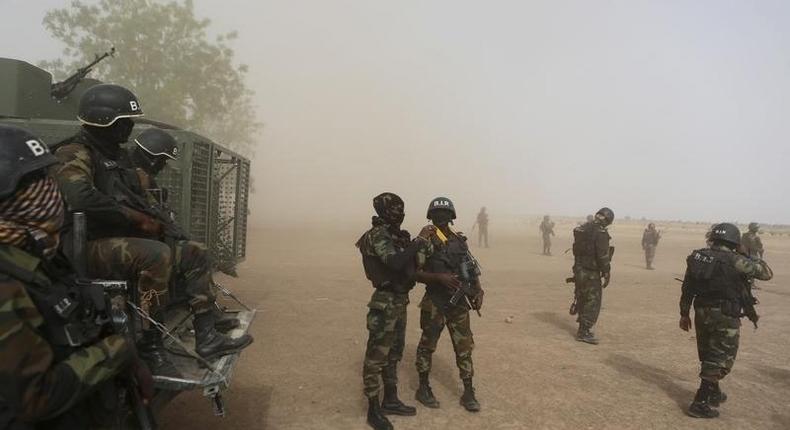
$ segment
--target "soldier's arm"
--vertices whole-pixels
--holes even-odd
[[[747,277],[753,278],[764,281],[772,279],[773,275],[772,269],[767,264],[764,260],[756,260],[737,254],[736,255],[734,262],[735,269],[742,274]]]
[[[603,273],[609,273],[611,268],[610,265],[611,258],[609,252],[609,234],[602,230],[595,233],[595,247],[596,259],[598,266]]]
[[[132,351],[125,339],[119,336],[110,336],[92,346],[79,349],[59,363],[54,363],[53,352],[46,340],[39,335],[36,327],[43,325],[43,319],[21,283],[13,280],[0,281],[0,395],[22,421],[33,422],[52,418],[64,412],[82,399],[96,387],[119,373],[131,361]]]
[[[694,293],[690,285],[688,268],[683,279],[681,290],[680,307],[680,313],[682,317],[688,317],[690,313],[690,309],[694,298]]]
[[[61,190],[70,210],[81,211],[93,216],[100,217],[109,224],[117,225],[121,228],[130,227],[130,221],[128,211],[113,198],[99,191],[94,185],[94,174],[89,151],[84,146],[72,144],[58,149],[55,154],[61,163],[54,168],[54,175],[59,184]]]
[[[409,244],[402,252],[396,248],[391,236],[385,229],[375,229],[371,234],[372,249],[376,256],[380,258],[385,265],[394,270],[404,270],[408,264],[414,264],[417,252],[425,241],[425,240],[419,237],[409,243]]]

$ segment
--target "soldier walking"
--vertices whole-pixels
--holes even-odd
[[[650,270],[654,269],[652,265],[655,256],[655,252],[661,236],[661,232],[657,231],[654,223],[649,223],[642,236],[642,247],[645,253],[646,269]]]
[[[748,232],[743,234],[741,243],[744,251],[749,257],[753,258],[762,259],[764,254],[764,248],[761,239],[759,235],[760,231],[760,225],[755,222],[751,222],[748,226]]]
[[[541,223],[539,228],[542,235],[543,247],[543,255],[551,255],[551,236],[555,236],[554,229],[555,223],[551,221],[549,215],[545,215]]]
[[[696,250],[687,258],[687,268],[682,286],[679,327],[687,332],[691,329],[690,309],[693,303],[695,314],[694,323],[700,367],[700,386],[687,412],[690,416],[700,418],[714,418],[720,415],[717,409],[728,398],[720,389],[719,383],[732,369],[739,348],[740,317],[747,316],[756,325],[758,317],[754,309],[754,300],[747,282],[751,278],[770,280],[774,273],[764,261],[739,254],[736,250],[741,242],[740,232],[735,225],[727,223],[714,225],[709,236],[710,247]]]
[[[484,246],[487,248],[489,247],[488,236],[488,229],[489,219],[488,215],[486,211],[486,207],[482,207],[480,211],[477,216],[475,224],[478,228],[478,246]]]
[[[611,258],[613,250],[610,246],[610,236],[606,228],[614,221],[614,214],[611,209],[604,207],[597,212],[592,221],[575,228],[573,232],[574,236],[573,251],[574,256],[573,277],[575,285],[575,310],[578,314],[577,320],[579,324],[576,340],[591,344],[597,344],[598,340],[591,330],[596,323],[600,313],[602,298],[602,290],[609,285],[611,277]]]
[[[464,386],[464,391],[460,399],[461,405],[470,412],[480,411],[480,405],[476,398],[472,380],[473,374],[472,352],[474,347],[474,342],[470,324],[470,309],[480,310],[484,293],[477,278],[471,287],[475,294],[455,304],[449,301],[460,284],[457,278],[461,273],[461,265],[470,255],[465,236],[451,230],[450,225],[457,215],[453,203],[447,198],[440,197],[431,201],[427,215],[435,227],[435,234],[430,236],[430,246],[418,252],[417,263],[418,267],[417,280],[426,284],[426,292],[420,304],[421,311],[420,322],[422,333],[416,354],[416,365],[419,376],[419,387],[416,393],[416,399],[426,406],[432,408],[439,408],[439,403],[433,394],[429,382],[429,376],[432,366],[432,357],[443,329],[447,327],[455,353],[457,366]]]
[[[373,206],[377,215],[372,217],[372,227],[362,235],[356,244],[360,251],[365,273],[375,290],[368,305],[367,326],[369,333],[363,368],[364,394],[369,400],[367,423],[376,430],[392,430],[393,426],[384,414],[391,414],[411,416],[416,415],[416,408],[403,404],[397,394],[397,366],[403,355],[407,317],[408,294],[415,284],[415,262],[418,248],[428,245],[428,238],[433,231],[431,227],[424,228],[413,242],[408,232],[400,228],[405,216],[405,205],[400,197],[392,193],[383,193],[373,198]],[[384,384],[384,399],[379,404],[380,379]]]

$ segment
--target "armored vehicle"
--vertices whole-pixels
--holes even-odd
[[[235,264],[245,259],[250,163],[248,159],[197,133],[150,119],[137,118],[131,143],[138,134],[151,126],[167,130],[179,143],[179,157],[157,176],[157,183],[168,190],[168,205],[179,223],[192,239],[206,244],[212,252],[217,269],[235,276]],[[92,66],[113,52],[109,52],[62,82],[54,83],[51,73],[20,60],[0,58],[0,122],[26,128],[52,146],[75,134],[80,126],[76,118],[77,107],[82,92],[101,82],[86,77]],[[171,398],[184,390],[201,389],[212,401],[217,415],[224,415],[221,393],[229,384],[239,354],[225,356],[211,363],[198,362],[188,350],[193,347],[194,337],[186,327],[191,315],[181,308],[168,313],[166,320],[167,332],[165,343],[172,354],[172,360],[184,377],[177,379],[154,376],[159,392],[152,405],[163,408]],[[241,324],[229,335],[240,336],[248,331],[256,312],[236,299],[229,290],[217,285],[219,291],[234,299],[239,306],[236,310],[224,309],[236,313]],[[136,426],[142,428],[155,428],[155,418],[142,416],[139,412],[130,411],[130,416],[137,415]],[[135,314],[134,300],[130,300],[128,311],[132,322],[144,316]]]

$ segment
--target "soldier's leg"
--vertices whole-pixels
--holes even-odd
[[[396,295],[394,303],[393,316],[395,320],[395,334],[393,342],[388,355],[388,362],[382,371],[382,378],[384,385],[384,394],[381,408],[383,413],[412,416],[416,414],[416,408],[406,405],[398,398],[397,387],[398,380],[397,371],[397,366],[402,358],[405,345],[405,337],[407,322],[407,306],[409,302],[407,293],[402,295]]]
[[[420,318],[420,325],[422,332],[416,354],[416,366],[419,376],[419,387],[416,393],[416,399],[426,406],[433,408],[439,408],[439,403],[435,398],[430,387],[429,380],[429,375],[432,365],[432,354],[435,352],[438,341],[445,324],[444,316],[431,300],[426,293],[420,304],[421,311]]]
[[[711,409],[726,400],[726,395],[719,389],[719,381],[725,377],[731,370],[735,360],[739,344],[740,319],[724,316],[719,308],[695,308],[695,329],[697,337],[698,356],[701,364],[700,375],[701,383],[694,400],[688,410],[689,415],[696,417],[709,418],[719,416],[718,411]]]
[[[379,392],[381,388],[380,380],[384,368],[388,365],[390,357],[390,351],[398,335],[397,330],[397,325],[399,317],[399,312],[394,303],[394,294],[385,291],[375,290],[368,305],[369,310],[366,319],[367,328],[369,333],[363,366],[363,385],[364,393],[369,401],[367,421],[369,425],[375,429],[392,429],[391,424],[382,413],[379,401]]]
[[[459,370],[459,375],[464,385],[464,392],[460,400],[461,405],[471,412],[476,412],[480,410],[480,405],[475,396],[472,380],[474,372],[472,358],[472,352],[474,348],[474,342],[470,324],[470,315],[469,311],[461,307],[453,307],[448,310],[446,324],[450,334],[456,358],[456,363]]]
[[[578,311],[579,330],[577,334],[577,340],[597,345],[598,341],[591,332],[592,328],[596,323],[600,313],[602,296],[602,286],[600,278],[593,272],[585,272],[581,280],[581,283],[577,291],[578,295],[577,299],[579,304]]]
[[[224,355],[237,352],[252,343],[252,337],[246,334],[236,338],[231,338],[217,331],[215,326],[216,314],[212,312],[215,307],[216,298],[212,290],[213,281],[211,260],[208,251],[204,245],[191,241],[180,241],[175,243],[173,247],[174,261],[174,282],[176,290],[185,294],[190,307],[194,313],[193,325],[195,330],[196,346],[196,352],[204,358],[211,359]]]

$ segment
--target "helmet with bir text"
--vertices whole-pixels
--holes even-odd
[[[15,126],[0,125],[0,177],[4,178],[0,185],[0,199],[3,199],[14,193],[20,181],[24,176],[36,171],[44,169],[57,163],[57,159],[50,152],[47,146],[29,131]]]
[[[738,228],[734,224],[728,223],[720,223],[713,226],[710,233],[709,240],[716,242],[718,241],[727,243],[736,246],[740,245],[741,239],[741,234]]]
[[[452,202],[449,198],[443,197],[438,197],[433,199],[430,203],[428,208],[426,217],[431,220],[431,215],[433,211],[440,210],[446,210],[451,211],[452,215],[451,219],[456,219],[456,212],[454,206]]]
[[[112,84],[100,84],[87,89],[80,99],[78,110],[78,120],[84,124],[97,127],[111,127],[119,118],[131,118],[144,116],[138,99],[131,91],[121,86]]]

